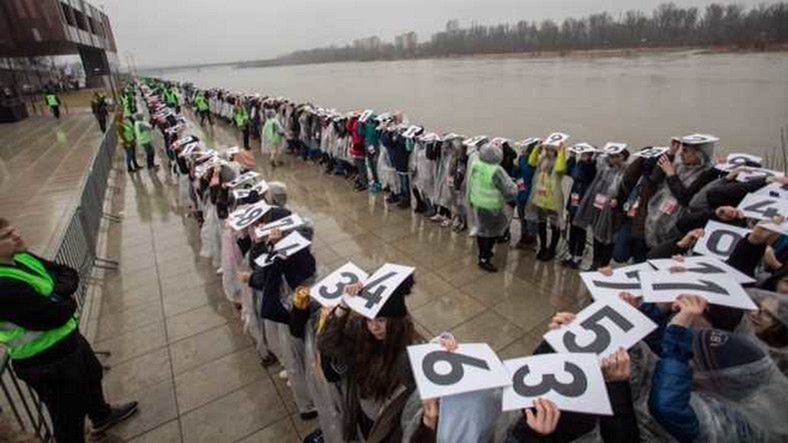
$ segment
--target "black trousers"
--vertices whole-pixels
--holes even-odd
[[[575,256],[582,257],[584,253],[586,244],[586,229],[571,224],[570,221],[569,244],[568,246],[570,255]]]
[[[106,132],[106,124],[107,116],[105,115],[98,115],[97,118],[98,123],[102,132]]]
[[[60,117],[60,110],[59,105],[54,105],[56,106],[50,106],[51,111],[56,118],[59,119]]]
[[[250,130],[248,125],[242,129],[243,139],[243,144],[245,149],[248,150],[250,149]]]
[[[213,122],[212,117],[210,111],[206,110],[204,111],[198,111],[198,113],[200,117],[200,125],[203,126],[206,118],[208,119],[210,125],[213,125]]]
[[[44,365],[29,366],[15,364],[14,369],[19,378],[26,382],[38,395],[48,409],[53,424],[55,440],[59,443],[81,443],[85,441],[85,419],[86,415],[94,422],[105,420],[109,415],[110,407],[104,398],[102,384],[103,370],[90,345],[77,331],[77,347],[73,352],[61,359]]]
[[[493,249],[495,245],[497,238],[495,237],[487,237],[477,236],[478,256],[480,261],[489,261],[492,257],[493,253]]]
[[[593,265],[597,267],[604,267],[609,265],[612,259],[615,243],[604,243],[594,239],[593,261]]]

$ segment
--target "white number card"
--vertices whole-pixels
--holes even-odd
[[[503,361],[511,379],[511,385],[503,390],[503,410],[508,411],[532,407],[536,398],[544,398],[554,402],[560,410],[571,411],[601,415],[612,415],[612,410],[597,355],[589,353],[572,353],[556,354],[552,353]]]
[[[326,307],[332,307],[341,303],[346,287],[353,284],[363,282],[367,279],[368,274],[352,262],[349,262],[336,270],[312,287],[310,291],[310,297]]]
[[[570,137],[569,135],[564,133],[558,132],[554,132],[547,137],[542,144],[554,146],[558,146],[566,142]]]
[[[292,230],[305,224],[303,220],[298,214],[291,214],[291,215],[262,226],[255,230],[256,237],[260,238],[268,236],[272,230],[277,229],[284,232]]]
[[[249,171],[240,175],[228,183],[228,188],[235,188],[243,184],[253,180],[261,175],[257,172],[253,171]]]
[[[776,216],[788,216],[788,200],[784,200],[778,197],[770,197],[751,193],[746,195],[737,208],[742,211],[746,217],[761,220],[769,220]]]
[[[508,385],[510,381],[506,369],[492,349],[486,344],[459,344],[455,351],[446,351],[440,344],[430,343],[426,344],[408,346],[407,350],[416,383],[422,400],[487,389],[502,387]]]
[[[245,205],[230,214],[227,219],[228,225],[234,230],[239,231],[246,228],[251,225],[268,212],[272,208],[263,200],[262,200],[250,205]]]
[[[255,259],[255,263],[259,266],[264,267],[270,265],[273,261],[274,258],[279,257],[285,259],[309,246],[312,243],[297,232],[293,232],[277,242],[272,252],[268,254],[264,254]]]
[[[695,256],[691,257],[684,257],[682,262],[672,259],[657,259],[649,260],[649,263],[658,270],[665,271],[675,268],[681,268],[683,271],[706,275],[713,279],[720,275],[726,275],[733,278],[737,283],[744,284],[754,283],[754,279],[716,258],[708,256]]]
[[[659,271],[652,273],[644,273],[641,277],[645,302],[672,302],[679,296],[684,294],[700,296],[706,299],[709,303],[748,310],[757,310],[756,306],[741,286],[731,276],[723,274],[713,276],[692,272],[681,272]]]
[[[658,326],[637,309],[622,301],[614,299],[596,301],[578,313],[576,319],[569,324],[559,329],[550,331],[544,335],[545,340],[559,353],[593,353],[603,358],[615,353],[621,347],[628,349],[634,345]]]
[[[580,273],[580,277],[588,289],[593,299],[596,300],[613,298],[618,299],[621,292],[628,292],[636,296],[642,296],[640,281],[640,274],[644,272],[651,272],[655,269],[647,263],[641,263],[615,269],[610,277],[598,272],[586,272]]]
[[[785,200],[788,199],[788,185],[784,185],[780,183],[772,183],[768,185],[761,188],[754,192],[754,194],[771,198],[777,198]]]
[[[345,297],[345,301],[350,308],[367,318],[374,319],[376,315],[391,295],[402,282],[415,271],[414,267],[405,266],[396,264],[386,263],[368,278],[364,283],[364,287],[359,295],[351,297]]]
[[[714,257],[723,260],[727,260],[740,240],[752,231],[748,229],[734,226],[710,220],[704,228],[704,235],[697,241],[693,251],[698,254]]]

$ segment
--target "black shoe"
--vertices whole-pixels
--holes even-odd
[[[511,237],[510,233],[506,233],[505,235],[501,236],[496,239],[496,243],[500,244],[509,243]]]
[[[573,258],[570,256],[562,260],[561,261],[561,265],[567,267],[571,267],[574,262]]]
[[[315,410],[312,411],[303,413],[299,413],[300,418],[303,420],[312,420],[318,417],[318,412]]]
[[[411,204],[409,200],[400,200],[398,204],[396,205],[400,208],[405,209],[410,208]]]
[[[545,256],[544,261],[550,261],[554,259],[556,255],[556,251],[554,250],[547,250]]]
[[[493,264],[488,261],[481,260],[478,262],[478,266],[482,269],[486,271],[491,273],[495,273],[499,271],[498,270]]]
[[[135,401],[126,403],[115,406],[111,406],[109,416],[103,421],[93,423],[93,433],[99,433],[103,432],[117,424],[125,420],[138,411],[138,403]]]
[[[303,439],[303,443],[324,443],[325,439],[324,438],[323,432],[321,429],[317,429],[309,434]]]
[[[392,194],[388,196],[385,201],[390,204],[396,204],[400,202],[399,196],[395,195],[396,194]]]
[[[537,254],[536,258],[540,261],[547,261],[547,257],[546,259],[548,253],[547,249],[540,249]]]
[[[569,267],[569,268],[577,270],[580,269],[582,259],[576,259],[578,260],[574,260],[568,265]]]
[[[260,364],[264,367],[268,367],[278,363],[278,361],[277,357],[273,354],[269,352],[266,356],[260,358]]]

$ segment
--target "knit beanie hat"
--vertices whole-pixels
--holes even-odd
[[[748,364],[762,359],[766,356],[762,349],[748,337],[740,334],[736,334],[716,329],[700,329],[696,331],[693,347],[695,367],[699,370],[710,371],[725,369]]]

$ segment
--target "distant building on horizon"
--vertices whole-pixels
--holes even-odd
[[[407,53],[411,53],[415,52],[418,46],[418,36],[416,32],[411,31],[403,34],[397,35],[395,38],[395,45],[396,49],[400,52]]]
[[[354,40],[353,45],[354,48],[358,48],[364,50],[374,50],[379,49],[382,45],[381,39],[377,36],[372,36],[370,37]]]

